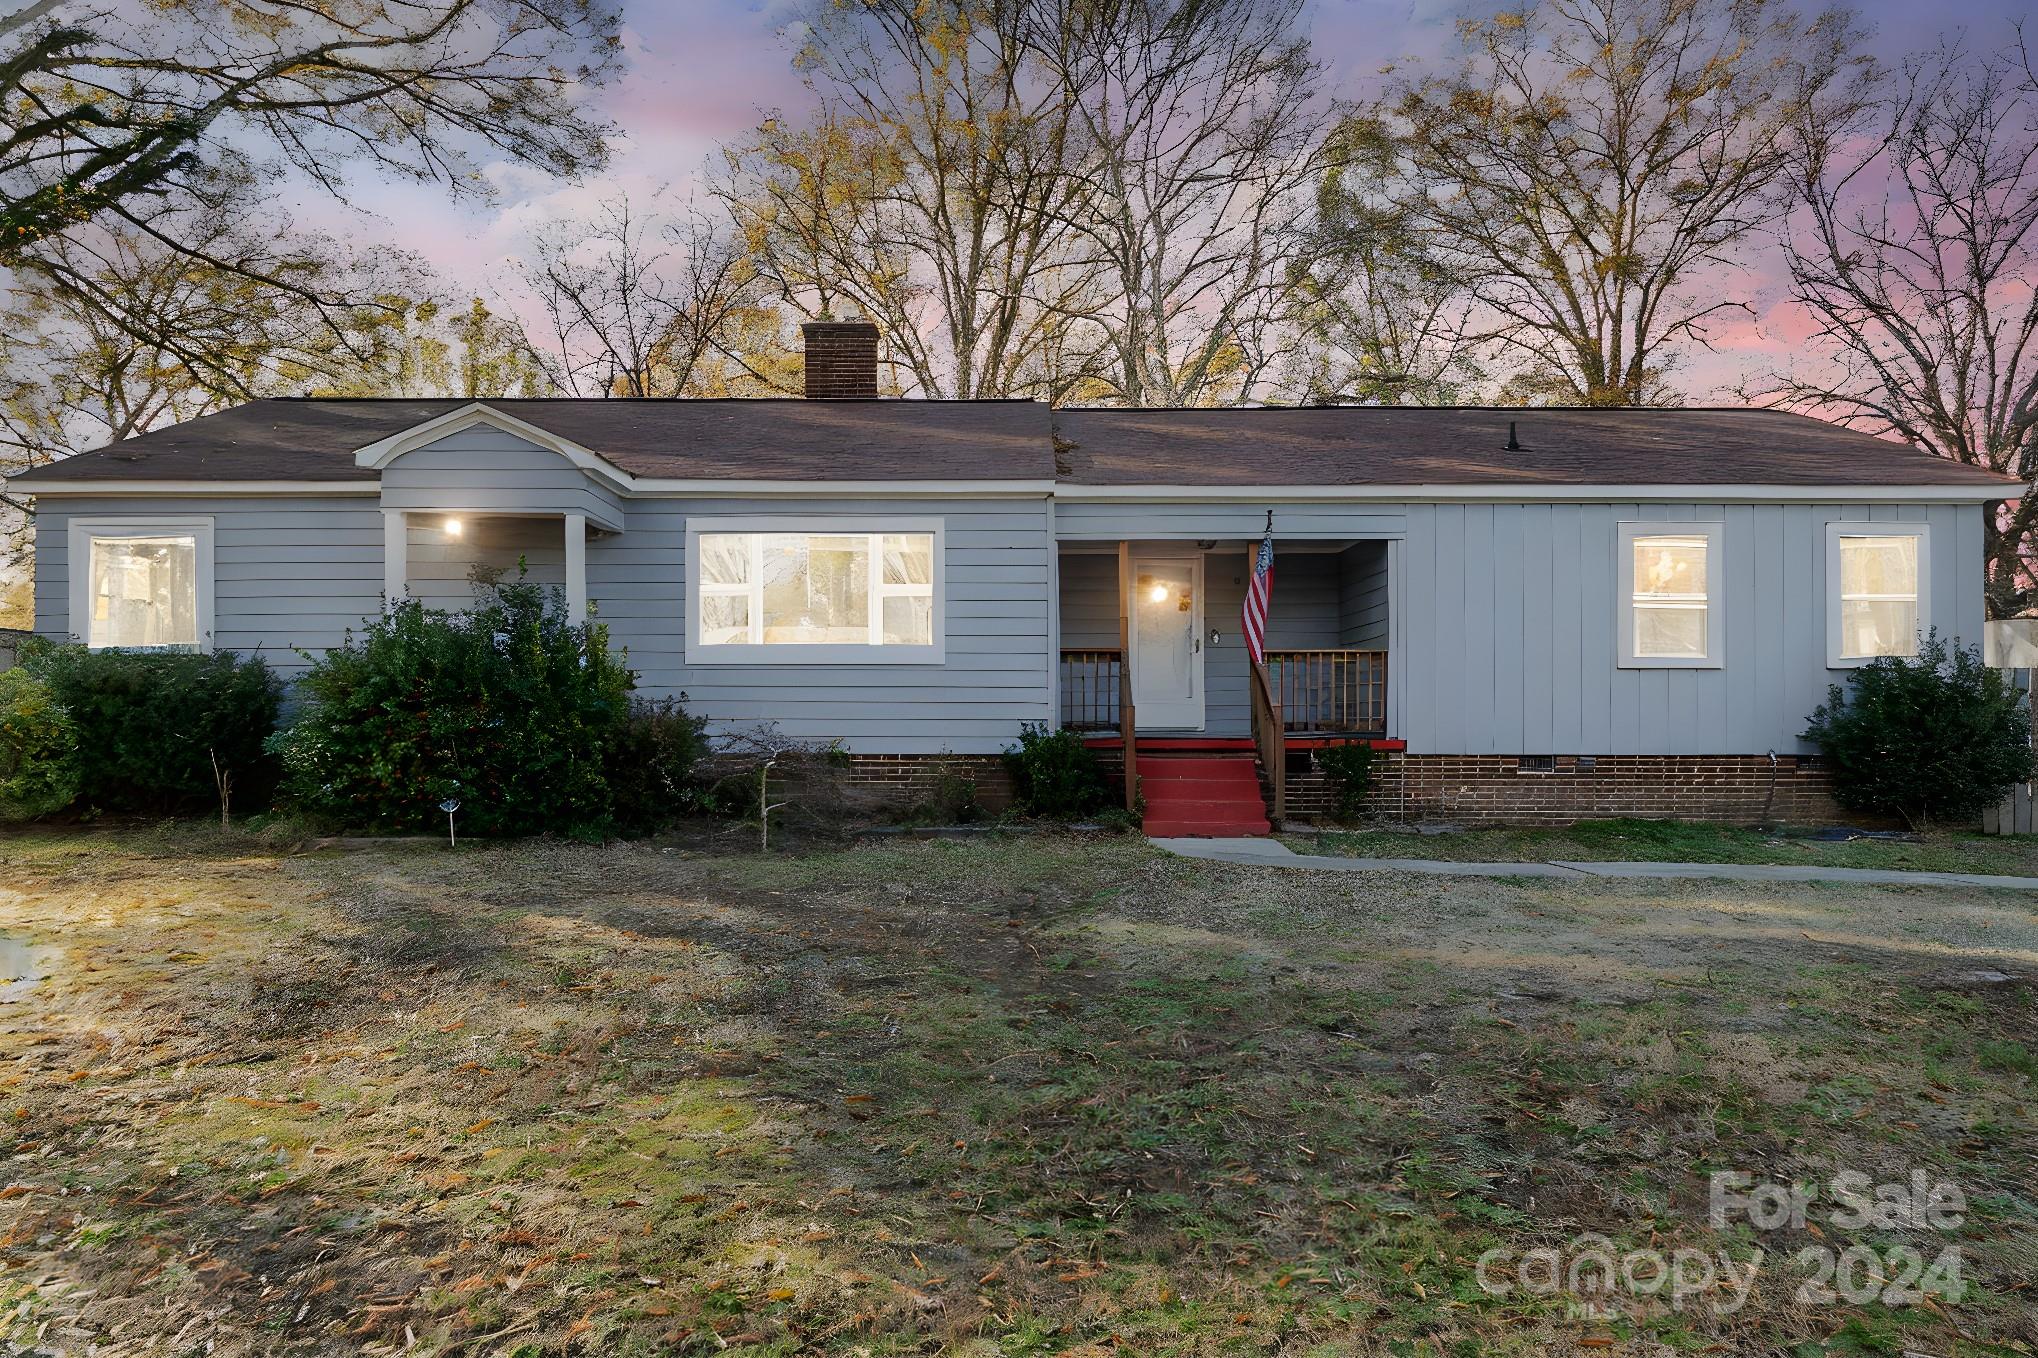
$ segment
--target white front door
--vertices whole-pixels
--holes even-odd
[[[1133,556],[1129,603],[1129,644],[1133,698],[1138,728],[1201,730],[1205,724],[1202,649],[1202,561],[1200,555]]]

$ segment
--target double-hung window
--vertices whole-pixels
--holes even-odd
[[[210,517],[169,517],[142,519],[72,519],[69,525],[70,631],[92,648],[207,649],[211,645],[213,597],[213,526]]]
[[[1829,596],[1828,665],[1837,668],[1857,666],[1880,656],[1915,656],[1920,634],[1930,626],[1928,603],[1928,530],[1924,524],[1836,522],[1828,524],[1827,587]]]
[[[939,520],[698,520],[688,526],[688,573],[693,583],[688,663],[936,663],[942,659],[942,532]]]
[[[1718,523],[1620,523],[1618,565],[1620,664],[1628,668],[1717,668],[1723,664],[1722,588],[1724,527]]]

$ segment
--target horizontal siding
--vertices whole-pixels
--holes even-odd
[[[584,513],[611,525],[624,522],[621,497],[558,454],[517,437],[484,425],[460,431],[400,456],[382,470],[382,507],[414,511],[455,510],[499,512]]]
[[[564,532],[561,519],[500,518],[484,516],[465,522],[460,538],[449,538],[435,518],[413,517],[407,526],[406,581],[408,594],[428,608],[454,610],[469,608],[476,602],[476,575],[514,581],[519,578],[543,586],[563,586],[565,582]]]
[[[341,644],[348,630],[380,610],[382,585],[382,517],[372,500],[353,498],[52,498],[40,501],[37,514],[36,591],[37,631],[57,639],[70,637],[68,535],[73,517],[210,516],[214,525],[214,646],[220,649],[261,656],[280,673],[292,676],[304,667],[298,648],[316,653]]]
[[[1046,502],[1002,500],[836,500],[788,499],[632,500],[624,533],[591,541],[587,555],[590,603],[639,674],[641,690],[655,696],[685,694],[689,706],[724,732],[770,720],[798,738],[841,741],[852,750],[874,753],[991,753],[1013,743],[1023,722],[1049,720],[1049,541]],[[940,665],[688,665],[684,662],[689,600],[684,577],[688,518],[775,516],[857,521],[892,518],[940,518],[944,523],[945,659]]]
[[[1387,563],[1388,543],[1358,543],[1338,554],[1339,586],[1338,644],[1342,646],[1383,649],[1388,645],[1388,611],[1390,594]]]
[[[1829,600],[1825,556],[1826,523],[1898,521],[1930,524],[1930,622],[1965,643],[1980,639],[1984,615],[1980,506],[1863,504],[1715,505],[1695,504],[1446,504],[1412,507],[1402,558],[1402,650],[1395,670],[1403,734],[1413,753],[1721,755],[1806,752],[1800,736],[1812,711],[1848,672],[1825,667]],[[1723,629],[1723,668],[1701,670],[1623,669],[1617,664],[1617,525],[1624,521],[1705,521],[1725,524],[1723,596],[1715,624]]]

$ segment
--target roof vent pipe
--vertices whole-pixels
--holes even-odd
[[[1518,440],[1516,429],[1516,422],[1510,420],[1508,438],[1505,447],[1507,451],[1521,451],[1521,446]]]

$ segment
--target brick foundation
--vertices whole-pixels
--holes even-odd
[[[1565,824],[1578,819],[1617,817],[1667,818],[1751,825],[1767,820],[1791,824],[1832,824],[1854,819],[1832,800],[1827,775],[1812,757],[1780,755],[1773,770],[1767,756],[1555,756],[1552,771],[1525,770],[1520,756],[1416,755],[1390,753],[1376,756],[1367,801],[1368,815],[1407,821],[1439,820],[1462,824]],[[1334,810],[1334,793],[1327,778],[1300,752],[1290,752],[1287,814],[1295,820],[1323,819]]]
[[[1832,802],[1827,775],[1812,756],[1778,756],[1773,776],[1767,756],[1556,756],[1553,771],[1524,770],[1521,756],[1417,755],[1383,751],[1375,757],[1365,814],[1385,820],[1444,821],[1467,825],[1563,825],[1579,819],[1619,817],[1670,818],[1751,826],[1768,820],[1785,824],[1835,824],[1858,820]],[[1011,803],[1011,782],[1000,757],[987,755],[857,755],[845,764],[809,767],[793,777],[827,779],[843,792],[848,807],[882,815],[938,803],[962,779],[974,786],[976,805],[993,815]],[[1335,791],[1306,750],[1292,750],[1288,757],[1288,816],[1294,821],[1323,821],[1334,815]],[[1122,754],[1115,749],[1096,751],[1115,787],[1122,777]]]
[[[946,789],[945,782],[952,779],[965,780],[974,786],[976,805],[995,815],[1011,805],[1013,787],[1001,757],[993,755],[850,755],[846,779],[848,787],[904,807],[933,800]]]
[[[1000,757],[993,755],[880,755],[854,754],[835,759],[789,759],[776,767],[772,776],[773,796],[788,795],[821,820],[863,821],[889,819],[915,811],[949,814],[955,810],[965,787],[973,792],[973,801],[982,813],[996,815],[1011,806],[1012,783]],[[745,757],[722,754],[706,758],[697,770],[710,780],[745,775],[755,782],[755,762]]]

